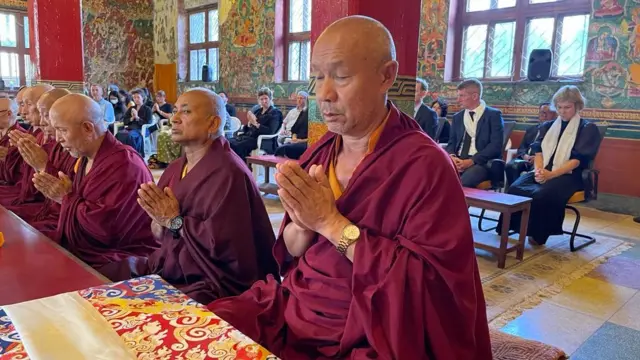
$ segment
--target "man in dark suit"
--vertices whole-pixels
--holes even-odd
[[[428,95],[428,84],[424,79],[418,78],[416,80],[415,99],[414,118],[418,123],[422,129],[428,136],[437,141],[435,138],[438,125],[438,116],[435,111],[430,108],[423,103],[424,98]]]
[[[549,102],[540,104],[539,111],[539,123],[532,125],[526,130],[522,141],[518,149],[516,156],[506,166],[505,170],[507,181],[507,187],[511,185],[520,175],[523,172],[527,172],[532,170],[534,166],[534,162],[535,154],[533,154],[530,148],[537,138],[539,134],[539,128],[541,124],[547,121],[554,120],[558,117],[556,111],[551,108],[551,104]]]
[[[501,112],[497,109],[487,106],[482,99],[482,83],[475,79],[469,79],[460,83],[457,88],[457,101],[463,109],[454,115],[448,144],[446,150],[452,158],[461,176],[462,185],[466,187],[475,187],[484,181],[489,179],[489,173],[486,165],[489,160],[501,158],[503,149],[504,124]]]

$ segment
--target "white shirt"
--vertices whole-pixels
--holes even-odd
[[[420,104],[415,105],[414,110],[414,118],[416,117],[419,110],[422,104],[423,103],[418,103]]]
[[[464,123],[466,132],[471,138],[471,142],[468,155],[471,156],[476,155],[477,151],[475,144],[476,132],[478,122],[481,118],[486,108],[486,103],[481,99],[479,106],[472,110],[465,109],[464,118]],[[474,112],[473,121],[472,119],[470,113],[472,111]]]
[[[288,112],[284,120],[283,121],[283,127],[280,136],[291,136],[291,130],[292,128],[295,124],[302,110],[300,110],[296,107]]]

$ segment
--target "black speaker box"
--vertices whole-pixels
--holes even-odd
[[[551,67],[553,59],[553,55],[551,49],[533,49],[529,57],[527,77],[529,81],[545,81],[549,79],[551,71]]]
[[[202,81],[205,82],[212,82],[212,68],[205,64],[202,68]]]

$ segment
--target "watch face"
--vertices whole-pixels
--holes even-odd
[[[357,240],[360,236],[360,231],[358,227],[354,225],[348,225],[343,231],[343,236],[347,239],[351,241],[353,241]]]
[[[183,224],[183,218],[179,216],[174,218],[173,218],[170,223],[170,229],[173,230],[177,230],[181,228]]]

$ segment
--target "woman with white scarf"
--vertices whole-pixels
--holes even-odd
[[[579,112],[585,107],[585,99],[576,86],[568,85],[559,89],[553,97],[552,102],[559,116],[555,121],[549,121],[541,125],[539,135],[531,148],[535,152],[534,169],[518,178],[508,189],[506,193],[532,198],[527,234],[531,243],[535,245],[544,245],[550,235],[562,235],[565,210],[565,205],[574,193],[583,189],[582,172],[595,157],[601,139],[597,126],[581,118]],[[521,213],[511,215],[510,229],[518,232],[520,228]],[[497,229],[501,229],[502,221],[501,215]]]

